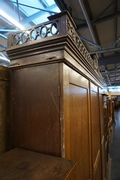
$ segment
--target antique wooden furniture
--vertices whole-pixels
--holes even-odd
[[[9,100],[10,92],[10,72],[8,68],[3,66],[0,66],[0,154],[4,152],[9,149],[9,138],[8,140],[9,132],[9,122],[10,124],[9,115],[9,104],[10,98]]]
[[[104,94],[102,94],[101,99],[100,97],[101,101],[100,105],[102,104],[100,113],[102,125],[101,123],[101,141],[102,157],[102,162],[103,180],[104,178],[106,179],[110,178],[108,176],[108,174],[110,170],[110,166],[109,161],[110,163],[109,152],[109,115],[108,100],[108,95]]]
[[[69,159],[78,162],[70,175],[68,180],[101,180],[105,178],[105,173],[102,168],[102,164],[104,164],[104,151],[102,134],[103,128],[102,117],[100,113],[102,109],[103,102],[100,100],[102,96],[101,88],[102,88],[103,81],[98,68],[96,56],[92,59],[80,39],[75,30],[76,27],[68,12],[62,12],[62,13],[49,17],[49,21],[21,32],[14,33],[9,36],[7,53],[11,61],[10,67],[11,71],[11,148],[17,147],[42,153]]]
[[[100,132],[100,136],[101,148],[100,147],[101,151],[101,164],[102,178],[100,179],[107,179],[107,172],[106,163],[105,148],[105,128],[104,113],[104,108],[103,95],[101,91],[102,89],[99,88],[99,99],[100,113],[100,130],[101,128]]]
[[[0,180],[18,180],[16,179],[23,180],[67,180],[72,169],[74,168],[75,164],[74,162],[65,159],[47,155],[42,154],[30,151],[17,148],[5,153],[1,156],[0,157]]]
[[[102,129],[102,152],[103,150],[102,157],[102,167],[104,176],[107,180],[108,176],[108,172],[110,169],[110,162],[109,151],[109,147],[111,142],[111,138],[113,125],[115,123],[114,116],[114,104],[112,100],[107,94],[103,94],[101,99],[103,102],[103,111],[101,108],[101,116],[102,127],[103,131]]]

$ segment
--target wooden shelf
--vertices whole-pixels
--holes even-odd
[[[69,174],[73,168],[75,164],[75,162],[62,158],[51,156],[30,151],[16,148],[1,155],[0,158],[0,180],[18,180],[16,179],[23,180],[64,180]]]

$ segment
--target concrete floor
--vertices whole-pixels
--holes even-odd
[[[113,130],[111,138],[110,150],[111,166],[111,176],[110,180],[120,180],[120,109],[116,110],[115,111],[115,118],[116,124],[117,125],[113,126]]]

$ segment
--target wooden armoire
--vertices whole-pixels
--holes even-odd
[[[104,180],[106,176],[105,159],[104,133],[102,89],[103,80],[99,71],[96,57],[92,59],[79,37],[76,31],[75,32],[76,27],[68,12],[63,12],[56,15],[49,17],[49,21],[30,28],[22,32],[13,33],[9,35],[7,52],[11,62],[10,66],[11,72],[11,148],[17,147],[42,153],[69,159],[78,162],[68,179],[71,180]]]

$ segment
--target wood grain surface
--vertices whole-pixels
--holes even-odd
[[[75,162],[61,158],[56,157],[42,154],[30,151],[17,148],[14,149],[5,153],[0,156],[0,180],[18,180],[16,179],[23,180],[64,180],[68,175],[75,164]]]

